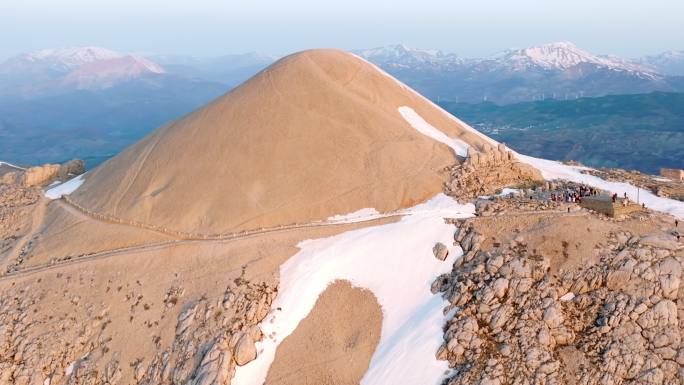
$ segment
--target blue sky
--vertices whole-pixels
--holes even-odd
[[[213,55],[252,51],[280,54],[313,47],[366,48],[395,43],[424,48],[437,48],[467,56],[485,56],[508,48],[521,47],[556,41],[573,41],[581,47],[597,53],[637,56],[673,49],[684,49],[684,0],[575,0],[571,1],[547,0],[396,0],[392,1],[352,0],[338,1],[286,0],[1,0],[0,5],[0,58],[42,48],[93,45],[141,53],[185,53],[197,55]]]

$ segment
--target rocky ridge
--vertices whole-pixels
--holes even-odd
[[[0,180],[0,185],[42,186],[50,183],[54,181],[64,181],[71,177],[85,173],[85,165],[83,161],[79,159],[74,159],[62,164],[45,164],[41,166],[37,166],[22,170],[11,171],[3,174]]]

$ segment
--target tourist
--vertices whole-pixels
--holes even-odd
[[[676,219],[675,220],[675,228],[679,227],[678,226],[679,221]]]

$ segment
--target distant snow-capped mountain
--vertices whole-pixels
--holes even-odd
[[[525,70],[538,68],[548,70],[564,71],[580,65],[591,65],[608,69],[620,71],[627,71],[640,74],[651,77],[656,74],[648,68],[617,57],[605,56],[600,56],[593,54],[581,49],[574,44],[569,42],[557,42],[533,47],[516,50],[510,50],[493,59],[507,65],[516,70]]]
[[[103,48],[95,47],[80,47],[82,48],[47,49],[21,55],[11,58],[0,64],[0,84],[4,89],[3,94],[14,93],[33,96],[48,92],[61,92],[66,88],[85,89],[105,89],[123,82],[143,77],[164,74],[165,70],[159,65],[145,58],[139,56],[117,52]]]
[[[399,68],[438,67],[444,70],[453,69],[457,67],[466,68],[483,68],[488,67],[492,70],[521,71],[537,70],[558,71],[565,71],[580,65],[590,65],[607,69],[637,73],[651,78],[657,74],[653,69],[631,61],[612,56],[601,56],[590,53],[569,42],[558,42],[528,48],[507,50],[491,57],[483,58],[470,58],[464,59],[453,53],[448,53],[438,50],[427,50],[411,48],[404,45],[395,45],[355,51],[355,53],[377,64],[391,68]]]
[[[434,50],[420,50],[399,45],[355,51],[361,56],[378,65],[431,98],[470,102],[476,102],[484,100],[500,103],[507,103],[548,98],[569,98],[627,93],[638,93],[656,91],[674,91],[681,88],[681,82],[671,81],[652,66],[638,62],[612,56],[597,55],[586,51],[569,42],[559,42],[521,49],[508,50],[487,58],[461,58],[455,54]]]
[[[463,60],[453,53],[446,53],[440,50],[428,50],[412,48],[406,46],[402,44],[394,45],[369,49],[357,50],[354,53],[370,61],[387,67],[404,68],[426,67],[433,68],[448,68],[457,65],[462,64]]]
[[[73,69],[85,64],[98,61],[116,59],[125,55],[108,49],[97,47],[77,47],[75,48],[51,49],[44,49],[39,51],[18,56],[17,60],[32,63],[48,63],[67,70]]]
[[[166,72],[161,66],[144,58],[131,55],[126,55],[115,58],[90,62],[79,67],[65,76],[62,80],[62,85],[72,85],[79,89],[107,88],[124,81],[127,81],[149,75],[162,74]]]

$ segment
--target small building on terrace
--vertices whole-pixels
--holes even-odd
[[[606,215],[612,217],[617,217],[640,211],[641,211],[641,205],[628,201],[627,205],[624,204],[624,198],[618,198],[614,203],[609,195],[599,195],[597,196],[587,196],[582,198],[580,206]]]
[[[681,182],[684,181],[684,170],[682,169],[677,169],[661,168],[660,171],[661,176],[666,177],[673,180],[673,181],[677,181]]]

